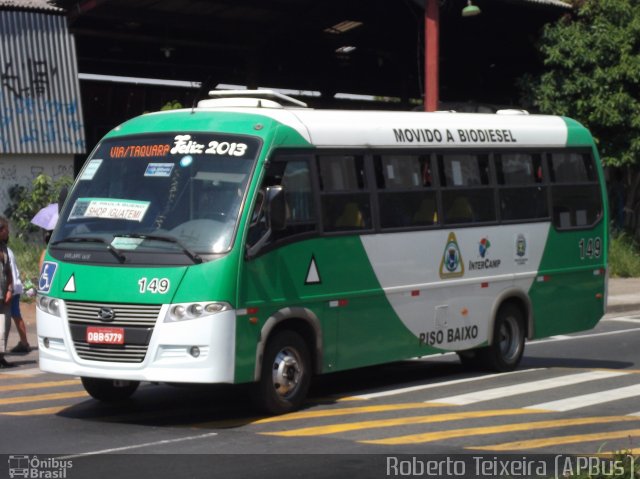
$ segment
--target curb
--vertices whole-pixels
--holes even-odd
[[[618,304],[607,304],[606,314],[617,313],[640,311],[640,303],[622,303]]]

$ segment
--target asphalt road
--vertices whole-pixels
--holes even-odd
[[[585,454],[631,449],[640,452],[640,312],[608,315],[593,331],[528,343],[521,366],[515,373],[497,374],[466,371],[452,354],[330,375],[315,379],[307,406],[297,413],[267,419],[253,414],[245,387],[178,387],[144,384],[127,404],[104,405],[87,396],[77,378],[42,373],[26,365],[14,371],[0,374],[0,452],[8,460],[0,462],[0,478],[25,457],[32,461],[37,455],[41,471],[63,471],[67,478],[102,477],[306,477],[411,477],[426,477],[421,461],[431,457],[440,467],[455,466],[454,460],[473,461],[473,457],[486,458],[489,470],[503,457],[510,462],[539,457],[552,462],[560,455]],[[464,477],[481,477],[477,472],[478,463],[466,467]],[[462,476],[452,469],[449,476]],[[555,473],[547,469],[547,478]]]

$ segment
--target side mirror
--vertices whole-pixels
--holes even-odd
[[[267,210],[267,215],[268,215],[270,230],[277,231],[283,230],[286,226],[287,218],[284,186],[278,185],[276,186],[270,186],[266,188]]]
[[[266,231],[262,231],[259,238],[247,245],[246,258],[250,259],[256,256],[259,252],[268,242],[271,237],[273,232],[281,230],[286,227],[287,209],[285,199],[285,193],[283,185],[265,187],[264,192],[258,200],[256,208],[255,217],[251,221],[251,227],[254,228],[259,225],[261,216],[267,220],[265,225]],[[259,213],[264,209],[264,217]]]

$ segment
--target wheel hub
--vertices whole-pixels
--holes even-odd
[[[273,366],[273,371],[272,376],[274,389],[282,397],[286,397],[294,394],[299,385],[299,381],[303,374],[302,365],[298,353],[292,349],[282,349],[276,356]]]
[[[499,345],[503,355],[507,359],[512,359],[518,354],[520,346],[520,339],[518,336],[518,327],[514,318],[508,318],[501,326],[499,332]]]

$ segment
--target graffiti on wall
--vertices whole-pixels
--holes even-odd
[[[30,188],[34,179],[42,173],[50,177],[55,181],[65,176],[73,178],[74,174],[73,163],[72,157],[62,158],[53,160],[49,159],[26,159],[14,157],[13,159],[7,158],[0,159],[0,215],[10,203],[9,192],[9,188],[16,184]]]
[[[49,87],[51,80],[58,74],[56,66],[50,66],[46,60],[38,60],[28,57],[22,65],[18,65],[12,60],[6,61],[0,76],[0,81],[1,85],[17,98],[45,96],[48,92]]]
[[[0,65],[0,106],[0,152],[22,152],[30,145],[36,150],[46,153],[52,151],[45,151],[46,147],[55,146],[55,151],[62,150],[69,153],[83,152],[85,148],[83,127],[77,98],[69,101],[53,98],[55,91],[53,87],[54,80],[58,79],[58,67],[47,60],[28,57],[22,63],[10,58]]]

